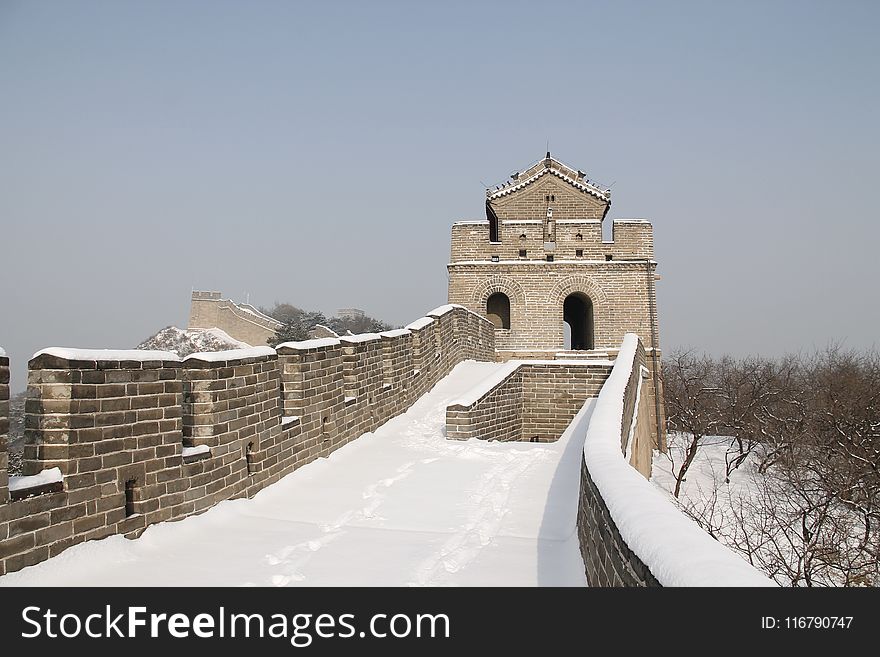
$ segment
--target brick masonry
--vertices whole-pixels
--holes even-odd
[[[189,328],[199,328],[204,329],[219,328],[235,339],[254,346],[265,346],[269,338],[273,337],[281,324],[272,318],[264,315],[248,304],[242,304],[223,298],[220,292],[210,291],[192,291]]]
[[[499,189],[487,191],[487,204],[497,219],[497,240],[490,241],[490,220],[457,222],[452,228],[448,299],[486,316],[489,296],[500,292],[508,297],[510,304],[509,328],[495,328],[498,359],[525,358],[555,359],[572,357],[570,353],[560,354],[564,348],[563,303],[573,293],[590,300],[593,311],[594,358],[605,358],[605,352],[616,349],[628,331],[639,335],[651,356],[647,363],[650,381],[645,391],[656,445],[665,450],[665,438],[656,293],[656,272],[652,224],[646,220],[622,219],[613,221],[613,241],[603,241],[602,226],[611,204],[610,193],[587,182],[582,173],[548,156],[517,175]],[[581,357],[590,357],[590,352],[580,352]]]
[[[486,440],[546,442],[557,441],[587,399],[596,397],[611,369],[610,365],[585,362],[576,364],[562,362],[526,363],[520,365],[503,380],[488,390],[472,404],[447,406],[447,439],[459,440],[475,438]]]
[[[581,480],[577,520],[577,530],[580,548],[584,561],[587,580],[590,586],[636,586],[643,587],[660,585],[649,569],[632,551],[623,539],[598,489],[594,483],[586,466],[586,460],[581,459]],[[652,451],[649,410],[646,403],[645,386],[647,357],[643,344],[639,341],[623,397],[623,410],[620,429],[620,448],[622,454],[631,453],[629,463],[646,476],[650,477],[650,462]]]
[[[581,472],[581,480],[577,530],[588,583],[590,587],[656,587],[660,585],[645,564],[635,555],[622,538],[598,490],[590,477],[587,467],[583,466]]]
[[[44,353],[30,361],[26,413],[25,475],[58,466],[64,475],[63,489],[10,501],[7,483],[6,435],[8,424],[8,358],[0,357],[0,575],[37,563],[77,543],[114,534],[136,537],[152,523],[184,518],[230,498],[249,497],[303,465],[334,450],[402,412],[463,359],[494,360],[494,331],[488,321],[460,307],[444,307],[410,329],[378,335],[281,345],[273,355],[237,358],[230,351],[228,360],[190,358],[162,361],[72,360]]]

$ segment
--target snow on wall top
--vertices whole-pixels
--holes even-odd
[[[6,355],[6,354],[5,350],[1,347],[0,348],[0,357],[5,357]]]
[[[646,479],[626,462],[620,447],[625,390],[633,367],[639,338],[634,333],[627,333],[610,376],[600,391],[586,433],[584,448],[584,459],[590,475],[599,491],[622,538],[663,586],[775,586],[775,583],[713,538],[683,514]]]
[[[48,468],[35,475],[23,476],[10,476],[8,482],[8,487],[10,491],[15,491],[37,487],[53,483],[62,482],[64,478],[59,467]]]
[[[387,331],[381,332],[379,335],[383,337],[393,338],[411,334],[410,330],[406,328],[401,329],[395,329]]]
[[[175,353],[167,351],[129,349],[125,350],[68,348],[60,347],[49,347],[33,354],[32,359],[45,354],[68,360],[101,361],[179,361],[180,359]]]
[[[191,354],[184,358],[184,362],[188,360],[197,360],[205,362],[216,362],[270,356],[276,355],[276,351],[270,347],[266,346],[264,347],[253,347],[242,349],[235,349],[212,352],[198,352]]]
[[[522,362],[516,361],[508,361],[456,399],[450,401],[448,406],[469,406],[475,403],[481,398],[507,379],[522,365]]]
[[[265,314],[255,307],[247,303],[240,303],[232,302],[240,309],[265,321],[280,326],[281,322],[274,318]]]
[[[444,304],[426,313],[426,316],[438,317],[453,311],[457,307],[464,307],[457,304]]]
[[[404,328],[412,330],[418,330],[426,327],[430,325],[435,321],[434,318],[425,316],[425,317],[420,318],[409,324]]]
[[[280,349],[283,347],[294,349],[312,349],[330,346],[339,345],[341,338],[317,338],[308,340],[287,342],[277,345],[276,349]]]
[[[608,367],[614,364],[614,360],[602,359],[589,360],[583,359],[529,360],[512,359],[506,362],[491,374],[479,382],[465,393],[449,402],[448,406],[469,406],[475,403],[497,386],[502,383],[520,367],[524,365],[532,366],[537,365],[589,367]]]
[[[351,343],[360,343],[379,339],[382,337],[377,333],[364,333],[360,334],[355,334],[343,336],[340,336],[340,341]]]

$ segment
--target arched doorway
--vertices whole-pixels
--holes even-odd
[[[564,332],[564,348],[572,350],[590,350],[594,348],[594,328],[593,305],[589,297],[581,293],[572,293],[564,300],[563,309],[563,320],[566,326]]]
[[[486,304],[486,310],[487,318],[494,324],[496,328],[506,329],[510,329],[510,300],[504,293],[496,292],[488,297]]]

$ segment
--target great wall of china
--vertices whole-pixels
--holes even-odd
[[[0,349],[0,576],[56,556],[72,545],[120,533],[133,539],[154,523],[180,520],[229,499],[249,497],[314,459],[323,457],[401,413],[464,360],[507,361],[497,374],[446,408],[446,439],[549,441],[558,439],[587,400],[597,399],[588,426],[584,427],[577,532],[590,586],[768,585],[773,583],[688,520],[649,481],[652,449],[664,447],[653,247],[649,222],[615,222],[615,244],[601,241],[601,226],[611,197],[549,155],[487,197],[487,221],[455,224],[448,304],[401,329],[382,333],[322,339],[179,357],[170,352],[49,349],[36,353],[29,363],[23,476],[8,478],[7,457],[9,360]],[[193,293],[195,323],[216,325],[237,339],[256,345],[272,327],[268,319],[225,302],[218,293]],[[569,327],[571,344],[563,344],[563,322]],[[225,324],[214,310],[235,317]]]

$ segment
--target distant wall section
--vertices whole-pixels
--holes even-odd
[[[273,337],[281,324],[276,320],[262,313],[254,307],[248,304],[237,303],[231,300],[222,298],[222,293],[215,291],[192,291],[191,306],[188,328],[195,329],[219,328],[235,339],[253,346],[265,346],[269,338]]]

